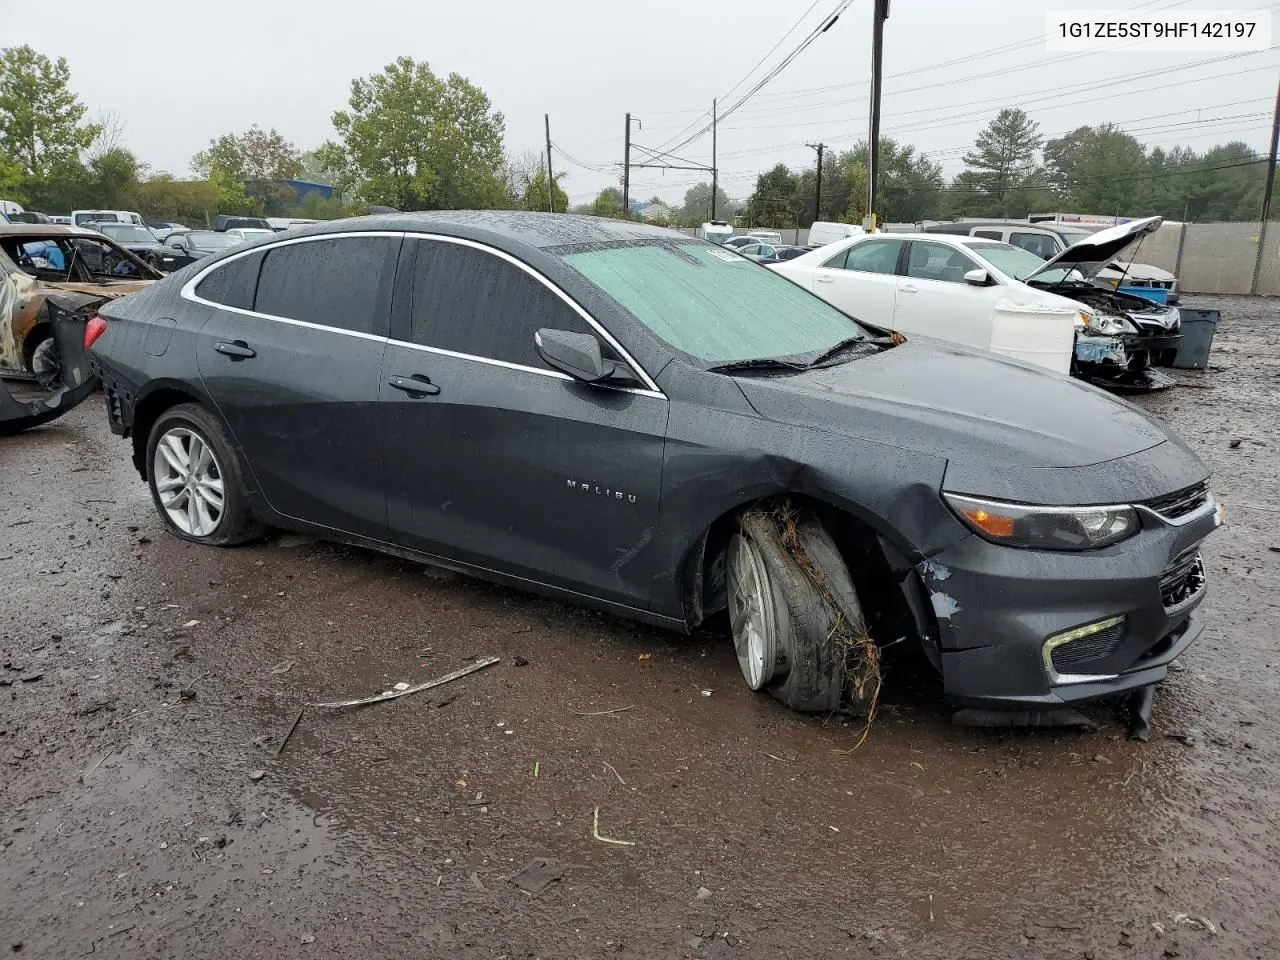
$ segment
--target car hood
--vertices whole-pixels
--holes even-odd
[[[1083,383],[1024,364],[929,338],[913,337],[907,343],[874,356],[794,375],[734,377],[745,396],[762,418],[913,450],[953,461],[971,462],[990,471],[1082,467],[1123,458],[1166,442],[1168,435],[1163,427],[1139,409]]]
[[[1161,217],[1147,217],[1102,230],[1085,239],[1073,244],[1048,260],[1023,281],[1027,282],[1046,272],[1056,269],[1077,270],[1087,278],[1091,278],[1144,237],[1158,230],[1163,221]]]

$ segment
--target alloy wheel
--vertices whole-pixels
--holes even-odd
[[[731,626],[737,656],[744,678],[751,689],[760,690],[774,678],[779,646],[773,597],[763,559],[755,545],[747,538],[739,535],[733,538],[730,548],[728,568],[728,602]]]
[[[188,427],[173,426],[163,434],[156,445],[153,466],[153,482],[162,507],[170,520],[180,531],[194,537],[208,537],[217,530],[223,519],[225,503],[223,473],[212,448],[204,437]]]

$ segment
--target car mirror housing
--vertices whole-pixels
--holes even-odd
[[[988,271],[984,269],[978,268],[969,271],[965,273],[963,278],[966,283],[977,286],[984,286],[989,284],[990,278]]]
[[[604,358],[598,338],[590,334],[543,328],[535,333],[535,346],[541,358],[552,367],[565,373],[580,381],[590,383],[600,383],[612,380],[627,381],[631,379],[624,368],[614,361]]]

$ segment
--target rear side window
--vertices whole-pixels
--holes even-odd
[[[886,274],[894,274],[904,240],[896,239],[864,241],[849,248],[844,268],[853,271]]]
[[[274,248],[266,252],[258,283],[254,311],[261,313],[366,334],[385,335],[391,288],[400,242],[398,237],[358,236],[307,241]]]
[[[988,239],[999,240],[1003,239],[1001,232],[998,230],[974,230],[972,234],[975,237],[979,237]]]
[[[557,293],[516,265],[483,250],[454,243],[418,240],[411,304],[411,341],[421,345],[536,368],[546,368],[533,343],[537,329],[548,328],[580,333],[597,333]]]
[[[213,270],[195,288],[196,295],[206,300],[225,306],[248,310],[253,310],[255,290],[264,254],[259,253],[231,260]]]

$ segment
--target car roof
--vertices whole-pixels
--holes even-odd
[[[435,233],[467,239],[498,241],[499,246],[515,244],[541,249],[597,243],[604,244],[642,240],[659,240],[697,243],[697,239],[673,230],[635,222],[580,215],[522,211],[426,211],[410,213],[379,214],[302,226],[289,231],[290,238],[342,232],[388,230],[421,233]]]
[[[60,224],[40,224],[9,223],[0,225],[0,236],[19,236],[30,235],[54,237],[82,237],[94,239],[100,238],[102,235],[96,231]]]

